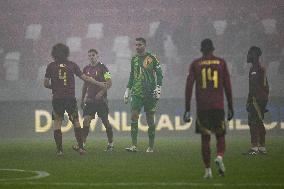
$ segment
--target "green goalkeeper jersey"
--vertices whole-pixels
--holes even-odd
[[[127,88],[131,89],[132,96],[133,95],[134,95],[142,97],[152,97],[153,90],[156,88],[156,85],[162,85],[162,81],[163,77],[161,67],[158,59],[152,53],[146,52],[144,56],[137,55],[133,56],[131,60],[131,70]]]

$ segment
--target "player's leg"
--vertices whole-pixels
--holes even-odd
[[[149,146],[147,150],[147,152],[153,152],[154,146],[155,134],[155,130],[156,128],[154,120],[155,112],[153,111],[149,111],[147,112],[146,113],[146,118],[148,126],[148,132],[149,142]]]
[[[258,149],[260,154],[265,154],[267,153],[265,145],[265,140],[266,130],[264,124],[262,124],[264,123],[260,124],[258,130],[259,128],[259,147]]]
[[[258,120],[257,114],[256,112],[252,110],[252,111],[248,113],[248,123],[250,131],[250,137],[251,145],[250,149],[246,152],[242,153],[245,155],[254,155],[258,154],[258,143],[259,137]]]
[[[108,140],[108,144],[105,151],[113,151],[114,147],[113,142],[113,132],[112,127],[110,123],[108,118],[109,110],[107,104],[100,104],[98,108],[98,116],[101,118],[102,122],[106,129],[106,132]]]
[[[224,157],[225,147],[226,147],[225,140],[225,134],[216,134],[216,139],[217,143],[216,141],[217,156],[219,156],[223,158]]]
[[[138,110],[132,109],[131,114],[131,133],[132,145],[137,146],[137,142],[138,128],[138,122],[140,111]]]
[[[62,135],[61,128],[62,122],[62,118],[54,113],[54,139],[56,144],[57,150],[57,155],[61,156],[63,152],[62,141]]]
[[[83,143],[83,147],[86,151],[85,144],[86,146],[86,141],[89,131],[91,121],[94,117],[87,115],[85,116],[84,117],[83,124],[83,128],[81,130],[82,137]],[[78,141],[77,144],[72,146],[73,150],[78,151],[79,151]]]
[[[210,140],[211,138],[210,133],[211,135],[209,120],[208,121],[209,116],[207,111],[199,111],[201,112],[197,112],[196,127],[196,133],[202,134],[201,135],[201,152],[205,170],[204,178],[207,179],[208,179],[212,178],[212,174],[210,162],[211,157]]]
[[[157,100],[155,99],[144,99],[144,109],[146,113],[146,118],[148,126],[148,132],[149,142],[149,146],[146,152],[153,152],[154,147],[155,135],[156,126],[155,123],[155,115],[157,103]]]
[[[92,119],[95,119],[96,111],[97,113],[96,106],[94,103],[86,103],[86,104],[83,109],[83,118],[84,116],[83,125],[82,131],[83,139],[83,144],[86,144],[86,142],[89,132],[90,126],[90,122],[91,124]]]
[[[223,159],[225,151],[225,135],[226,131],[225,122],[225,115],[224,110],[211,110],[210,113],[209,118],[210,122],[212,125],[211,131],[215,133],[216,139],[216,143],[217,155],[215,161],[215,163],[217,166],[218,171],[220,176],[224,176],[225,174],[225,167],[223,161]]]
[[[52,116],[52,117],[54,121],[53,129],[54,131],[54,139],[56,144],[57,150],[57,154],[58,156],[63,155],[62,138],[61,125],[62,127],[62,121],[64,114],[65,109],[64,108],[64,104],[62,100],[54,99],[52,102],[53,109]]]
[[[72,123],[74,127],[74,131],[76,140],[79,148],[78,152],[81,154],[84,154],[85,152],[85,151],[83,147],[83,140],[82,129],[79,120],[78,109],[76,99],[70,99],[66,100],[66,110],[68,114],[69,118],[69,119]]]
[[[93,118],[94,120],[94,116],[86,115],[85,117],[84,115],[83,124],[82,133],[83,139],[83,143],[86,144],[86,142],[89,132],[90,128],[90,124],[92,120]]]
[[[210,142],[211,136],[208,134],[201,134],[201,147],[202,157],[205,169],[204,179],[205,178],[212,178],[212,173],[210,163],[211,155]]]
[[[132,146],[128,148],[126,148],[126,150],[132,152],[136,152],[137,150],[137,142],[138,128],[138,124],[139,116],[141,109],[143,105],[143,102],[141,97],[135,96],[133,95],[131,99],[131,132]]]
[[[267,101],[260,101],[259,104],[261,109],[260,114],[261,112],[261,117],[259,117],[259,125],[258,123],[259,127],[258,126],[259,133],[258,131],[259,135],[259,147],[258,149],[260,154],[267,154],[266,148],[265,145],[265,140],[266,130],[263,122],[264,116],[264,114],[266,110]]]

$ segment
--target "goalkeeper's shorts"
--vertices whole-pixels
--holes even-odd
[[[144,107],[144,111],[147,112],[156,112],[157,102],[157,100],[152,98],[147,98],[134,95],[132,95],[131,100],[131,109],[134,110],[138,111],[140,112],[142,108],[143,107]]]

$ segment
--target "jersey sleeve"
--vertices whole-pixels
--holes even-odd
[[[249,88],[249,92],[250,96],[254,96],[254,97],[256,96],[257,86],[259,82],[259,80],[260,80],[258,75],[261,74],[256,72],[257,71],[252,71],[250,74]]]
[[[111,75],[108,69],[104,64],[102,67],[102,69],[104,80],[108,80],[111,79]]]
[[[192,95],[194,82],[195,82],[196,78],[194,67],[194,61],[190,66],[189,71],[186,82],[185,97],[185,109],[186,111],[190,111],[190,107]]]
[[[266,73],[266,69],[262,67],[259,81],[259,86],[260,86],[264,89],[267,94],[269,93],[269,86]]]
[[[134,71],[133,64],[134,56],[131,60],[131,69],[128,82],[127,87],[127,88],[131,89],[133,85],[134,75]]]
[[[162,86],[163,75],[160,63],[158,59],[155,55],[153,55],[154,63],[154,69],[156,73],[157,79],[157,85]]]
[[[45,78],[51,78],[51,68],[50,64],[49,64],[46,69]]]
[[[223,62],[223,68],[224,78],[223,82],[225,93],[227,99],[228,105],[229,108],[233,109],[232,90],[230,76],[227,66],[226,62],[224,60]]]

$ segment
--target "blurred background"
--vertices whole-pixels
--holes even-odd
[[[215,46],[215,55],[223,57],[227,61],[233,85],[233,95],[235,99],[236,116],[231,128],[236,128],[238,119],[245,124],[246,115],[244,106],[248,91],[248,76],[249,66],[246,62],[246,55],[250,46],[255,45],[260,47],[263,52],[261,61],[266,68],[270,87],[270,122],[277,121],[274,127],[284,131],[284,123],[282,124],[284,108],[283,98],[284,92],[284,1],[280,0],[180,0],[49,0],[16,0],[10,1],[0,0],[0,93],[1,113],[0,130],[17,136],[29,132],[27,136],[35,133],[35,110],[46,109],[51,113],[51,91],[42,86],[46,65],[52,61],[50,54],[52,46],[59,42],[67,44],[71,51],[70,59],[78,64],[82,68],[88,64],[87,53],[88,49],[94,48],[99,51],[100,59],[110,70],[113,80],[113,85],[108,94],[110,102],[111,114],[124,111],[129,113],[129,106],[123,105],[122,100],[129,76],[131,56],[135,53],[135,37],[146,37],[148,50],[158,55],[164,74],[164,81],[159,113],[167,115],[175,121],[174,116],[180,116],[183,112],[185,82],[190,62],[200,56],[200,41],[205,38],[211,38]],[[77,78],[76,83],[76,96],[80,99],[82,82]],[[160,123],[169,124],[163,119]],[[42,120],[43,124],[48,121]]]

